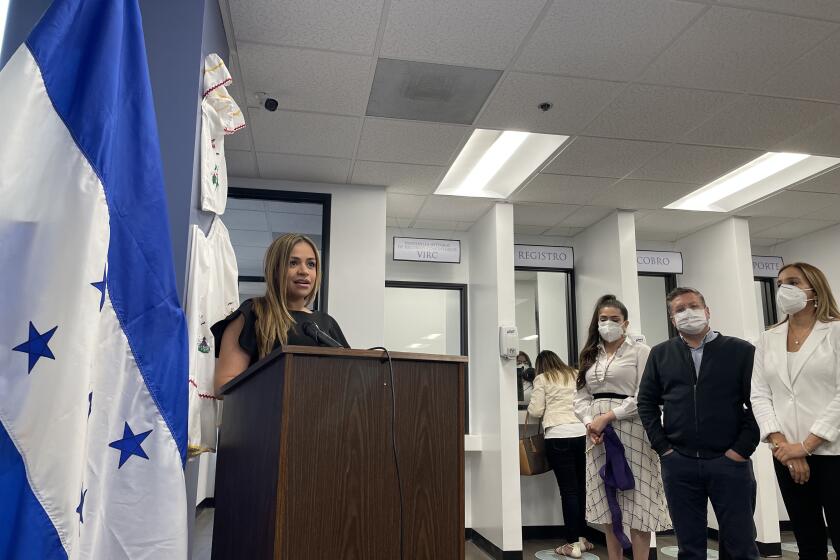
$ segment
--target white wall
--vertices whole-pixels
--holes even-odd
[[[481,434],[483,446],[480,453],[471,458],[470,474],[471,527],[503,551],[522,550],[519,476],[517,451],[518,441],[515,360],[501,360],[498,351],[498,326],[515,324],[514,299],[513,230],[513,206],[497,202],[469,231],[471,257],[469,263],[470,293],[470,411],[472,432]]]
[[[676,248],[683,253],[684,274],[678,277],[678,285],[692,287],[702,292],[711,311],[711,327],[725,334],[755,341],[759,333],[759,328],[756,322],[757,311],[754,290],[751,251],[748,223],[745,218],[733,217],[713,225],[676,242]],[[772,457],[766,446],[760,445],[753,457],[754,470],[758,485],[756,513],[755,517],[758,541],[765,543],[780,542],[775,476],[772,464]],[[717,528],[717,522],[710,509],[710,526]]]
[[[386,198],[384,187],[376,187],[252,179],[229,178],[229,186],[234,187],[331,194],[328,311],[338,322],[351,345],[355,348],[366,348],[383,344],[384,335],[384,299],[385,263],[382,257],[386,252],[385,218]]]
[[[840,298],[840,226],[833,226],[773,247],[768,254],[782,256],[785,263],[806,262],[819,268],[825,273],[831,286],[835,299]]]
[[[587,228],[575,237],[575,269],[576,277],[577,325],[579,348],[583,347],[589,322],[597,299],[606,293],[612,293],[628,307],[631,332],[643,332],[639,310],[640,308],[637,277],[635,224],[633,212],[617,211],[595,224]]]

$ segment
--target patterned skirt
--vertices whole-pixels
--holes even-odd
[[[625,449],[625,455],[634,476],[635,490],[617,491],[618,503],[622,511],[624,526],[644,532],[656,532],[672,529],[672,524],[668,509],[662,480],[659,456],[651,447],[640,418],[636,416],[632,418],[611,423]],[[604,483],[598,472],[605,462],[605,449],[602,443],[596,446],[587,454],[586,475],[586,520],[591,523],[600,524],[612,523],[611,516],[606,496]],[[621,399],[606,398],[595,400],[592,405],[593,417],[605,413],[621,404]]]

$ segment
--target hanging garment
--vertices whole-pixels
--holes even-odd
[[[599,473],[604,482],[606,497],[611,515],[613,533],[625,549],[630,548],[631,544],[623,529],[623,514],[617,498],[617,492],[635,489],[635,483],[633,473],[626,459],[624,446],[612,426],[608,425],[603,434],[603,441],[606,453],[606,463],[600,468]]]
[[[238,270],[228,231],[220,218],[216,216],[206,237],[198,226],[192,226],[192,240],[190,270],[188,281],[186,313],[190,347],[189,370],[189,414],[188,447],[191,456],[216,449],[216,432],[219,402],[215,396],[213,379],[215,364],[214,340],[210,329],[211,325],[227,316],[239,306],[238,283]]]

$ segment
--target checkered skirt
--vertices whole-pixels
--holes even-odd
[[[618,502],[622,512],[624,526],[644,532],[653,532],[669,530],[672,526],[663,486],[659,456],[651,447],[639,417],[612,422],[612,424],[625,449],[625,455],[635,479],[635,489],[626,491],[618,491]],[[598,472],[605,462],[605,449],[603,444],[595,446],[587,455],[586,476],[586,520],[591,523],[602,524],[611,523],[611,515],[606,497],[604,483]],[[621,404],[622,399],[596,399],[592,405],[592,417],[605,413]]]

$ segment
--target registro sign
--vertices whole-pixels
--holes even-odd
[[[411,261],[445,263],[460,263],[460,241],[458,240],[393,237],[393,261]]]
[[[571,270],[574,266],[574,256],[572,247],[554,246],[524,245],[514,245],[515,266],[520,267],[543,268],[565,270]]]

